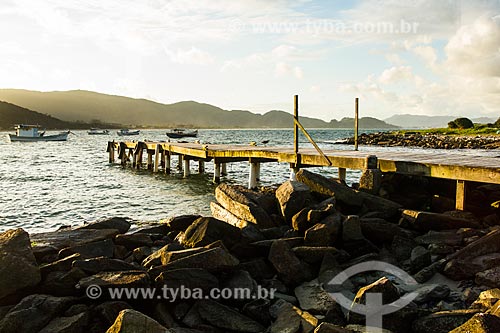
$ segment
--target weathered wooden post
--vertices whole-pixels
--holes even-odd
[[[166,152],[165,153],[165,172],[166,174],[170,174],[171,172],[171,156],[170,151]]]
[[[366,192],[373,194],[378,194],[382,183],[382,173],[378,166],[378,159],[376,155],[371,155],[366,158],[365,167],[359,182],[359,189]]]
[[[357,152],[358,148],[358,137],[359,119],[359,98],[356,97],[355,100],[355,110],[354,129],[354,143],[355,147],[354,147]]]
[[[294,95],[294,147],[295,163],[291,166],[290,175],[290,180],[295,181],[296,179],[295,173],[299,171],[300,158],[299,153],[299,129],[297,123],[295,123],[299,121],[299,114],[298,116],[299,110],[299,97],[298,95]]]
[[[340,168],[339,166],[338,171],[338,178],[341,180],[345,181],[346,179],[346,168]]]
[[[152,162],[153,164],[153,158],[152,160],[153,153],[149,150],[148,150],[146,146],[147,156],[147,169],[150,170],[153,168]]]
[[[466,182],[463,180],[457,180],[456,191],[456,210],[463,210],[465,209],[466,191]]]
[[[190,173],[190,160],[188,158],[184,157],[183,163],[184,162],[183,174],[184,178],[185,178],[189,177]]]
[[[261,169],[261,165],[259,162],[256,167],[256,181],[259,182],[260,182],[260,175]]]
[[[158,172],[160,160],[160,144],[156,144],[154,156],[155,156],[154,163],[154,167],[153,172],[156,173]]]
[[[109,163],[114,163],[115,159],[115,145],[114,141],[112,142],[108,142],[109,161]]]
[[[219,162],[215,162],[214,160],[214,176],[213,181],[215,184],[219,184],[220,182],[220,177],[221,163]]]
[[[227,176],[227,163],[222,163],[221,166],[221,176]]]
[[[183,172],[183,164],[184,156],[180,154],[178,156],[178,168],[181,173]]]
[[[259,163],[257,162],[250,162],[250,168],[249,179],[248,188],[251,189],[256,188],[257,186],[257,171],[259,167]]]
[[[201,160],[199,160],[198,163],[198,171],[201,175],[202,174],[205,172],[205,161]]]

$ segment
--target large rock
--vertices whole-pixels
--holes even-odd
[[[116,287],[125,288],[132,288],[145,287],[149,286],[149,276],[146,272],[140,271],[123,271],[121,272],[103,272],[81,279],[78,284],[78,287],[84,289],[88,287],[93,285],[98,286],[105,288],[112,288]]]
[[[283,300],[279,300],[270,308],[271,315],[276,318],[270,329],[271,333],[296,333],[300,332],[305,333],[312,333],[319,323],[318,319],[307,312],[302,310]]]
[[[89,319],[88,313],[84,312],[82,313],[68,317],[59,317],[55,318],[46,326],[38,333],[81,333],[86,332],[86,327],[88,323]]]
[[[40,282],[41,278],[41,274],[34,255],[32,251],[29,235],[22,229],[10,230],[0,234],[0,300],[9,295],[13,294],[22,289],[34,286]]]
[[[55,317],[63,312],[72,304],[76,302],[76,299],[71,297],[55,297],[47,295],[42,295],[36,294],[28,296],[21,300],[21,302],[11,309],[0,323],[0,332],[38,332],[48,324]]]
[[[304,283],[301,285],[295,288],[294,292],[297,299],[299,303],[301,309],[309,312],[313,314],[325,314],[329,311],[333,310],[337,305],[335,301],[328,292],[326,292],[317,280],[312,280],[314,281]]]
[[[202,319],[214,326],[224,330],[239,332],[246,332],[253,333],[262,332],[266,329],[261,324],[247,317],[235,310],[217,302],[209,300],[205,300],[197,303],[198,307],[198,311]]]
[[[184,231],[196,220],[202,216],[199,215],[180,215],[182,216],[177,216],[169,218],[165,220],[159,221],[169,226],[171,230],[176,231]]]
[[[314,333],[356,333],[355,331],[336,325],[325,322],[322,322],[314,331]]]
[[[395,301],[399,299],[400,295],[398,290],[390,280],[385,277],[383,277],[378,280],[366,286],[359,289],[353,301],[353,306],[356,304],[365,304],[367,294],[372,293],[378,293],[382,295],[383,304],[388,304]]]
[[[477,273],[475,279],[476,284],[479,285],[483,285],[492,288],[499,288],[500,286],[500,266],[495,267],[482,272]]]
[[[500,299],[500,289],[496,288],[492,289],[481,292],[477,299],[471,304],[470,308],[474,309],[478,309],[485,312],[486,311],[492,308]]]
[[[225,184],[220,184],[215,191],[215,195],[216,199],[220,205],[237,217],[241,219],[255,224],[260,228],[267,228],[274,227],[275,225],[274,221],[264,209],[247,195],[236,188],[236,187]]]
[[[293,216],[306,206],[311,202],[310,190],[308,186],[303,183],[295,181],[286,181],[277,189],[275,194],[280,206],[281,212],[286,221],[290,223]]]
[[[500,252],[500,229],[498,229],[493,231],[473,242],[469,244],[460,250],[451,255],[448,259],[463,259],[474,258],[483,255],[487,254]]]
[[[352,241],[363,240],[364,236],[362,232],[360,219],[359,216],[355,215],[349,215],[343,222],[342,233],[342,237],[343,241]]]
[[[131,309],[127,309],[120,312],[114,323],[105,333],[168,333],[168,330],[153,319],[137,311]]]
[[[98,220],[85,225],[78,228],[79,229],[114,229],[118,230],[120,234],[125,234],[129,230],[131,226],[130,219],[121,217],[114,217],[108,218]]]
[[[436,230],[445,230],[463,228],[463,227],[470,228],[479,228],[480,226],[477,221],[469,219],[459,218],[451,216],[451,215],[426,212],[411,210],[404,210],[402,214],[402,219],[410,225],[417,230],[423,231]]]
[[[375,244],[379,245],[384,244],[391,244],[396,236],[401,237],[411,237],[408,231],[404,229],[393,223],[388,222],[383,219],[375,218],[361,218],[360,222],[361,226],[361,231],[364,236],[369,240]]]
[[[495,267],[500,266],[500,253],[492,253],[490,254],[482,255],[474,258],[454,259],[448,261],[444,269],[444,273],[449,277],[454,280],[458,280],[473,279],[477,273],[481,272],[486,271]]]
[[[330,245],[331,241],[331,237],[330,230],[326,224],[319,223],[306,230],[304,238],[304,244],[307,246],[314,246],[325,247]]]
[[[182,241],[182,245],[193,248],[208,245],[219,240],[223,242],[226,247],[230,248],[240,241],[241,233],[240,229],[224,222],[211,217],[201,217],[194,222],[191,226],[186,229],[184,237]]]
[[[74,261],[77,260],[81,259],[81,256],[78,252],[67,257],[60,259],[48,264],[44,264],[40,266],[40,269],[42,276],[46,276],[48,273],[56,271],[69,271],[71,268]]]
[[[100,256],[112,258],[114,255],[115,245],[111,239],[106,239],[104,240],[82,244],[70,247],[64,248],[60,250],[58,254],[59,258],[63,258],[67,257],[76,253],[80,254],[82,258],[85,258],[102,257]]]
[[[152,278],[156,278],[160,273],[171,270],[185,268],[196,268],[205,269],[211,272],[217,272],[226,270],[234,267],[239,264],[239,260],[233,256],[226,250],[222,248],[213,248],[202,252],[198,253],[170,262],[165,265],[155,267],[149,270],[149,272]]]
[[[77,246],[107,239],[113,239],[120,232],[116,229],[63,229],[57,231],[42,233],[31,234],[30,237],[33,244],[33,251],[41,250],[44,248],[49,247],[57,251],[58,251],[64,248]]]
[[[95,274],[101,272],[122,271],[137,270],[138,268],[136,266],[121,260],[116,259],[112,259],[104,257],[99,257],[83,260],[77,260],[73,261],[72,266],[80,269],[89,274]]]
[[[480,313],[475,315],[469,320],[465,323],[459,327],[449,332],[450,333],[496,333],[500,332],[500,318],[494,315],[488,314]]]
[[[295,285],[311,279],[311,273],[309,267],[299,259],[297,257],[285,240],[275,240],[272,244],[268,258],[284,282],[291,285]]]
[[[220,220],[225,222],[231,225],[239,228],[242,229],[253,223],[249,222],[238,217],[232,213],[216,202],[211,202],[210,205],[211,212],[213,217]]]
[[[155,280],[158,286],[166,285],[170,290],[179,290],[182,288],[186,288],[191,290],[198,289],[208,292],[211,290],[219,287],[219,282],[216,277],[205,269],[195,268],[184,268],[162,272]]]
[[[357,211],[364,206],[371,211],[377,211],[381,213],[381,217],[388,218],[398,215],[401,205],[392,201],[367,193],[354,190],[343,184],[339,183],[317,174],[301,169],[296,175],[298,181],[305,183],[313,191],[328,196],[334,196],[338,203],[339,203],[346,207],[353,207],[353,212]]]
[[[55,271],[48,273],[39,287],[39,290],[44,293],[53,295],[58,296],[71,296],[79,294],[81,291],[75,287],[79,281],[83,278],[87,277],[87,274],[78,268],[74,268],[68,271]]]
[[[153,245],[153,241],[149,235],[144,233],[135,233],[133,234],[127,234],[125,235],[121,234],[116,236],[115,240],[115,244],[125,246],[127,249],[132,250],[143,246],[147,246],[149,247]]]
[[[462,325],[474,316],[479,310],[456,310],[454,311],[445,311],[437,312],[427,316],[417,319],[413,324],[413,331],[416,333],[447,333],[456,328]]]

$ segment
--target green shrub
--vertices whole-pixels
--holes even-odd
[[[454,129],[452,128],[466,129],[473,128],[474,126],[474,124],[470,119],[466,118],[458,118],[453,121],[449,123],[448,122],[448,127]]]

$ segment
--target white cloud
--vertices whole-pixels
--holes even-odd
[[[383,71],[378,80],[380,83],[385,84],[390,84],[395,83],[400,81],[409,80],[413,78],[412,69],[410,66],[400,66],[398,67],[392,67]]]
[[[279,77],[284,76],[288,76],[290,75],[298,79],[302,79],[303,77],[303,70],[298,66],[292,66],[287,63],[283,62],[277,62],[275,66],[275,75]]]
[[[190,49],[184,50],[178,50],[174,52],[167,50],[166,51],[172,61],[176,63],[183,64],[206,65],[210,64],[214,62],[214,57],[209,53],[201,50],[195,47],[191,47]]]
[[[437,58],[437,54],[435,49],[431,46],[424,46],[420,45],[413,48],[412,51],[423,60],[424,60],[426,64],[430,67],[432,67],[436,64]]]

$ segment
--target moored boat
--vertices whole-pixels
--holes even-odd
[[[174,129],[170,131],[165,134],[170,138],[176,138],[193,137],[197,137],[198,133],[198,130],[191,131],[187,131],[184,129]]]
[[[52,135],[45,135],[45,131],[39,132],[40,126],[36,125],[26,125],[22,124],[15,126],[16,134],[9,134],[9,138],[11,142],[26,142],[49,141],[66,141],[70,132],[71,131],[65,131],[58,134]]]
[[[108,135],[109,133],[110,132],[106,129],[92,128],[87,132],[90,135]]]
[[[122,129],[116,132],[120,136],[129,136],[138,135],[140,134],[140,130],[132,130],[126,129]]]

